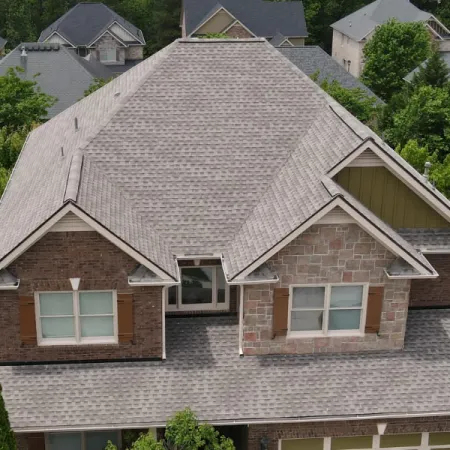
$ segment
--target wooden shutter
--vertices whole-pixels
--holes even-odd
[[[117,303],[118,323],[118,339],[120,343],[129,342],[133,340],[134,323],[133,316],[133,294],[129,293],[118,293]]]
[[[41,434],[33,434],[28,436],[27,438],[28,450],[45,450],[45,437],[43,433]]]
[[[19,296],[19,309],[20,331],[20,337],[23,344],[37,344],[36,322],[35,307],[35,302],[33,296]]]
[[[284,336],[287,334],[288,326],[288,319],[289,297],[289,288],[275,288],[273,295],[273,337],[278,336]]]
[[[98,50],[95,50],[96,59],[99,61],[100,61],[100,50],[96,49]]]
[[[384,294],[384,287],[380,286],[369,286],[367,309],[365,331],[367,333],[378,333],[380,328],[382,310]]]
[[[118,48],[116,48],[116,61],[120,61],[120,49]]]

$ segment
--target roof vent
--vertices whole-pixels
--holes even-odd
[[[426,180],[424,181],[428,181],[429,177],[429,173],[431,166],[432,168],[432,163],[427,161],[425,164],[425,170],[424,168],[423,178]]]
[[[21,57],[27,58],[26,57],[28,56],[26,50],[25,46],[22,46],[21,49]]]
[[[62,145],[60,149],[61,151],[61,157],[64,157],[64,149]]]
[[[79,118],[75,117],[74,120],[75,131],[78,131],[79,130],[78,119]]]

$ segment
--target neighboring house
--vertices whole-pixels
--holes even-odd
[[[79,3],[71,9],[42,32],[39,38],[39,42],[56,43],[75,49],[79,56],[98,60],[109,67],[114,73],[122,73],[143,60],[145,41],[141,30],[136,27],[102,3]]]
[[[88,61],[80,57],[72,50],[58,44],[28,43],[22,43],[13,50],[4,58],[0,62],[0,75],[4,75],[9,69],[18,67],[23,69],[17,72],[21,78],[36,82],[42,92],[57,98],[57,103],[48,110],[48,119],[53,117],[83,98],[85,92],[96,79],[110,79],[113,75],[109,68],[94,60]]]
[[[181,19],[182,37],[188,37],[201,36],[209,34],[225,34],[234,38],[245,38],[264,37],[276,46],[303,46],[305,39],[308,36],[302,2],[295,0],[283,2],[274,2],[266,0],[183,0]]]
[[[450,204],[448,200],[371,131],[320,90],[315,83],[263,39],[245,40],[185,39],[172,44],[33,131],[28,138],[0,204],[0,378],[11,424],[17,435],[20,450],[101,450],[108,438],[118,443],[124,431],[151,428],[159,433],[173,413],[187,406],[235,440],[237,449],[297,450],[370,449],[432,450],[450,448],[450,344],[450,310],[432,307],[449,305]],[[409,311],[410,306],[426,309]]]
[[[405,77],[404,76],[404,80],[410,83],[412,80],[415,74],[419,71],[420,67],[426,67],[428,63],[428,59],[412,71]],[[441,58],[444,61],[450,72],[450,51],[443,51],[439,53]]]
[[[379,102],[382,102],[369,88],[347,71],[322,49],[318,46],[305,46],[293,48],[278,48],[280,52],[308,76],[318,73],[318,79],[319,83],[325,80],[331,81],[336,81],[345,88],[353,89],[358,88],[364,90],[369,96],[376,97]]]
[[[0,56],[1,58],[4,54],[5,45],[6,45],[7,42],[8,41],[0,36]]]
[[[441,49],[450,49],[450,31],[433,15],[419,9],[408,0],[377,0],[330,25],[333,29],[332,57],[354,76],[359,77],[362,71],[364,64],[363,48],[373,35],[377,26],[385,23],[390,19],[394,18],[402,22],[423,22],[427,24],[431,35],[438,43]]]

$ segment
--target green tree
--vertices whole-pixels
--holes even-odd
[[[409,140],[416,140],[420,147],[426,147],[431,155],[435,155],[439,161],[443,161],[450,152],[450,92],[446,89],[438,88],[434,88],[430,86],[424,86],[414,91],[405,107],[393,114],[391,127],[385,130],[385,134],[390,144],[394,147],[399,146],[403,148]]]
[[[425,166],[425,162],[435,163],[436,159],[434,155],[430,155],[426,147],[421,147],[416,140],[409,140],[404,147],[397,146],[396,151],[414,168],[420,173],[423,173]]]
[[[31,126],[33,122],[38,122],[46,117],[48,108],[52,106],[56,101],[56,99],[40,91],[35,81],[22,80],[14,69],[10,68],[5,75],[0,77],[0,128],[6,127],[9,131],[14,131],[26,126]],[[19,73],[19,69],[16,69]]]
[[[364,83],[376,94],[385,101],[389,101],[391,97],[402,89],[404,82],[403,78],[428,57],[431,51],[431,42],[429,34],[424,24],[420,22],[408,23],[402,23],[393,19],[377,28],[373,36],[364,47],[365,64],[361,78]]]
[[[368,124],[373,124],[376,118],[377,112],[377,99],[369,94],[361,88],[344,88],[337,80],[329,81],[328,78],[318,83],[319,73],[317,72],[310,77],[326,92],[362,122]]]
[[[6,409],[2,395],[2,388],[0,384],[0,450],[16,450],[16,443],[13,431],[12,432],[7,411]],[[1,174],[0,170],[0,186],[2,182]]]
[[[84,91],[84,97],[86,97],[99,89],[104,86],[112,80],[113,78],[106,79],[100,78],[95,78],[89,87],[89,88]]]
[[[441,57],[439,51],[434,50],[431,56],[419,69],[415,74],[411,83],[413,90],[421,86],[444,87],[448,84],[449,76],[449,69],[447,65]]]
[[[209,424],[200,424],[194,413],[188,407],[184,410],[177,413],[168,421],[165,433],[165,439],[158,441],[154,438],[152,433],[142,434],[139,437],[132,445],[130,450],[235,450],[232,440],[222,435]],[[109,442],[105,450],[117,450],[116,446]]]

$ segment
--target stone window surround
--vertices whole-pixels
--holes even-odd
[[[406,435],[417,434],[421,434],[421,441],[420,446],[416,446],[412,445],[404,447],[381,447],[381,435],[372,435],[372,446],[366,449],[359,449],[362,450],[436,450],[440,449],[445,450],[449,448],[449,444],[439,445],[433,445],[429,443],[429,432],[423,432],[421,433],[401,433],[392,436],[401,436],[402,434]],[[323,450],[330,450],[332,449],[331,445],[332,441],[332,437],[326,437],[322,438],[311,438],[314,439],[323,439]],[[288,440],[296,440],[309,439],[307,438],[288,438],[284,439],[278,439],[278,450],[282,450],[282,442]],[[364,435],[358,436],[352,435],[351,437],[365,437],[368,435]],[[387,436],[391,436],[393,435],[385,435]],[[435,434],[440,434],[438,433],[432,433]],[[340,438],[344,436],[339,436]]]
[[[118,344],[118,325],[117,302],[117,290],[89,290],[87,291],[40,291],[34,293],[35,301],[36,323],[37,341],[39,346],[88,345]],[[82,338],[81,336],[79,294],[86,292],[91,293],[108,292],[112,293],[113,309],[113,317],[114,335],[110,337],[90,337]],[[73,298],[73,314],[75,333],[75,338],[43,338],[42,333],[40,307],[40,302],[39,300],[40,294],[51,294],[53,293],[63,294],[65,293],[72,294]]]
[[[364,331],[367,308],[368,293],[369,287],[369,283],[319,283],[317,284],[292,284],[289,288],[289,297],[288,330],[287,339],[296,339],[318,337],[349,336],[364,336]],[[326,319],[324,315],[322,331],[291,331],[291,313],[293,309],[292,303],[293,299],[293,289],[298,287],[325,287],[324,302],[323,312],[326,313]],[[334,331],[327,330],[328,326],[328,319],[330,308],[331,287],[340,287],[343,286],[362,286],[363,288],[361,308],[341,308],[344,309],[361,309],[360,326],[358,330],[338,330]]]

